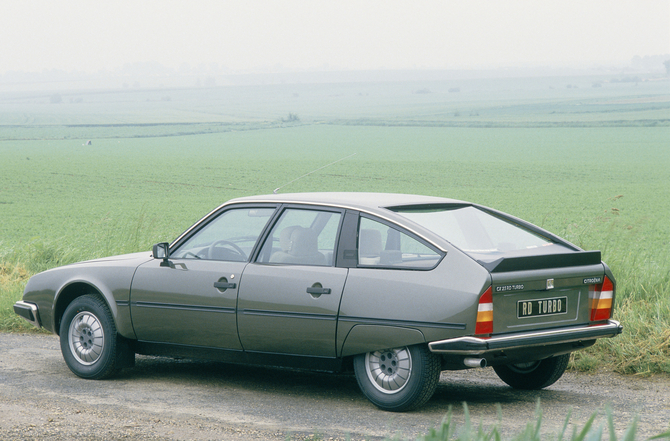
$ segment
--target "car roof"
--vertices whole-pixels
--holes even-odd
[[[229,200],[212,211],[178,237],[172,244],[178,242],[200,223],[221,209],[232,205],[243,204],[271,203],[276,204],[299,204],[331,207],[342,209],[350,209],[369,213],[400,225],[420,237],[431,243],[439,249],[446,251],[449,245],[447,241],[433,232],[389,210],[389,207],[409,206],[413,205],[422,206],[433,204],[470,204],[470,203],[458,200],[431,196],[404,194],[358,192],[312,192],[306,193],[271,194],[242,197]]]
[[[439,204],[463,204],[468,202],[445,198],[430,196],[407,194],[352,192],[314,192],[312,193],[295,193],[262,195],[238,198],[228,201],[226,205],[232,203],[250,203],[269,202],[290,204],[294,203],[299,204],[322,205],[373,212],[378,212],[382,209],[390,207],[416,205]]]

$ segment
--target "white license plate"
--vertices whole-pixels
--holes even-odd
[[[517,317],[522,318],[544,316],[563,314],[567,313],[568,300],[566,295],[561,297],[557,297],[532,300],[523,300],[517,302]]]

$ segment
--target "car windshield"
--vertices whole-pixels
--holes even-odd
[[[399,207],[390,209],[411,220],[442,237],[465,252],[486,255],[505,253],[512,251],[531,249],[551,245],[553,241],[512,222],[494,215],[472,206],[459,205],[424,208],[408,207]]]

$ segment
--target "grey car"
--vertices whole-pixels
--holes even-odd
[[[134,364],[136,354],[213,359],[218,361],[332,371],[353,371],[364,395],[381,410],[402,411],[418,407],[430,399],[436,388],[441,371],[491,366],[503,382],[517,389],[540,389],[555,383],[566,369],[570,353],[593,345],[598,338],[618,336],[623,327],[612,318],[616,281],[598,251],[585,251],[547,231],[515,217],[472,203],[429,196],[365,193],[305,193],[243,197],[226,202],[201,219],[171,243],[158,243],[149,251],[62,266],[31,277],[21,300],[14,305],[15,312],[35,325],[59,334],[64,360],[76,376],[100,380]]]

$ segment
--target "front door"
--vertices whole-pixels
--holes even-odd
[[[137,339],[143,341],[241,350],[237,329],[237,297],[244,270],[262,232],[275,211],[275,207],[252,207],[244,206],[215,213],[196,230],[170,250],[170,258],[166,263],[157,258],[140,266],[137,270],[131,286],[131,315]]]
[[[134,328],[138,339],[144,341],[192,345],[231,349],[241,349],[236,328],[236,306],[239,281],[247,262],[225,262],[209,260],[181,259],[171,259],[169,266],[161,266],[162,260],[155,259],[144,264],[138,268],[133,280],[131,298],[131,310]]]

